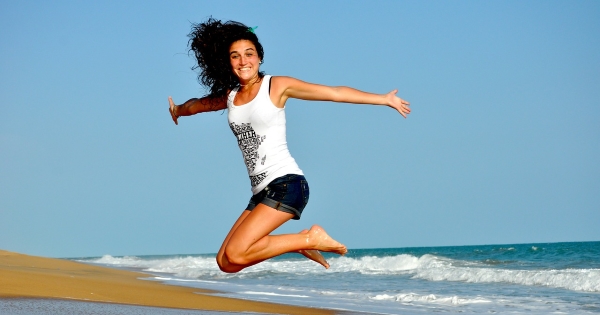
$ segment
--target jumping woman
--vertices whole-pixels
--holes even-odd
[[[252,28],[235,21],[222,22],[209,17],[206,22],[193,25],[189,40],[190,50],[194,52],[200,72],[198,80],[211,91],[204,97],[191,99],[180,105],[175,105],[170,96],[169,100],[171,116],[176,125],[180,116],[188,116],[200,113],[227,109],[229,125],[237,139],[250,177],[252,196],[248,204],[227,235],[216,257],[217,263],[223,272],[233,273],[283,253],[297,252],[329,269],[329,265],[320,252],[330,252],[344,255],[347,251],[346,247],[329,236],[323,228],[317,225],[296,234],[270,235],[273,231],[290,219],[298,220],[309,199],[309,187],[303,173],[287,149],[286,134],[285,103],[290,98],[317,101],[328,101],[361,104],[386,105],[396,110],[405,118],[410,112],[409,103],[396,96],[397,89],[385,94],[371,94],[347,87],[333,87],[309,83],[290,77],[265,75],[260,69],[264,55],[263,48]]]

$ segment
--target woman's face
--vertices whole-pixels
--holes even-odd
[[[260,61],[258,54],[254,45],[250,40],[238,40],[230,45],[229,53],[230,61],[233,73],[238,77],[241,84],[243,85],[257,78],[258,76]]]

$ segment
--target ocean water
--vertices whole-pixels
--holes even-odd
[[[217,290],[223,296],[288,304],[379,314],[465,313],[470,314],[600,314],[600,241],[564,243],[437,247],[369,249],[350,250],[344,257],[325,255],[332,267],[328,270],[298,254],[287,254],[256,265],[236,274],[225,274],[218,269],[213,255],[127,256],[121,257],[106,256],[74,259],[82,262],[146,272],[151,275],[147,279],[172,284]]]

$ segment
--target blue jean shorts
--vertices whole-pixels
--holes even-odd
[[[293,220],[299,220],[303,210],[308,202],[309,196],[309,187],[304,175],[289,174],[276,178],[271,182],[260,192],[252,196],[246,209],[251,211],[260,203],[264,204],[277,210],[293,214]]]

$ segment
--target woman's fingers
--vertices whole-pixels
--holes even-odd
[[[173,120],[176,125],[178,125],[178,118],[175,113],[175,105],[173,101],[171,96],[168,97],[169,103],[169,111]]]
[[[388,93],[388,94],[390,98],[390,103],[391,107],[395,108],[404,118],[407,118],[407,115],[410,113],[409,102],[398,97],[396,94],[399,91],[396,89]]]

